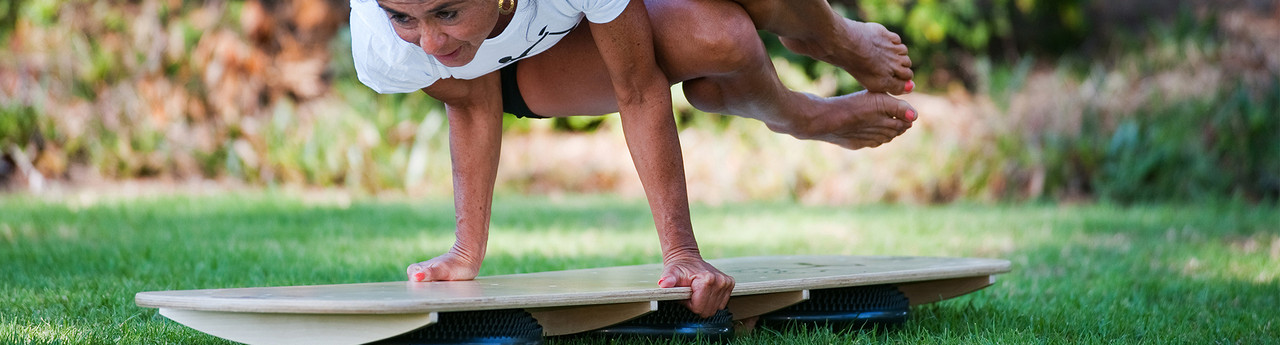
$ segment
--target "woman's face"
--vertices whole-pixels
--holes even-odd
[[[378,4],[385,10],[398,36],[404,40],[419,46],[428,54],[433,56],[446,66],[457,67],[465,65],[473,59],[480,45],[495,27],[499,17],[496,0],[378,0]]]

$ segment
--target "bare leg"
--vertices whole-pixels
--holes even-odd
[[[781,41],[788,49],[837,66],[847,71],[870,91],[900,94],[911,91],[913,74],[907,50],[899,35],[889,31],[879,24],[858,22],[845,18],[834,12],[826,0],[732,0],[743,6],[757,28],[779,35]]]
[[[861,92],[837,97],[823,98],[790,90],[781,84],[762,44],[752,31],[752,23],[747,21],[737,6],[725,6],[710,0],[692,0],[697,6],[677,5],[673,0],[650,6],[650,11],[662,16],[660,24],[677,30],[659,30],[657,37],[665,59],[675,59],[705,51],[705,55],[727,57],[709,63],[693,64],[702,73],[688,73],[679,69],[687,64],[675,63],[666,64],[677,68],[668,72],[699,76],[685,80],[683,86],[686,96],[695,106],[704,111],[736,115],[762,120],[771,130],[800,138],[826,141],[850,149],[879,146],[900,135],[911,126],[916,114],[906,102],[882,93]],[[699,27],[696,18],[719,12],[723,21],[712,28]],[[705,34],[705,42],[690,41],[691,32]]]
[[[686,95],[695,106],[705,111],[748,117],[762,121],[773,130],[800,138],[822,140],[852,149],[879,146],[904,132],[915,118],[915,111],[905,102],[881,93],[862,92],[838,97],[822,98],[790,90],[781,84],[749,18],[739,5],[719,0],[647,0],[647,5],[655,32],[655,45],[659,63],[672,83],[683,81]],[[577,30],[545,53],[521,61],[519,81],[522,92],[531,109],[540,114],[551,116],[601,114],[616,111],[616,104],[607,74],[587,30]]]

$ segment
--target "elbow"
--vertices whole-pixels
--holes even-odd
[[[671,92],[665,76],[659,73],[633,73],[633,77],[620,83],[615,84],[615,92],[619,109],[626,109],[638,106],[643,107],[659,104],[669,105],[671,101]]]

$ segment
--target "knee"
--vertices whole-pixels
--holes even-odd
[[[728,73],[748,68],[752,68],[768,59],[753,23],[742,7],[730,2],[704,3],[695,10],[683,13],[679,29],[672,31],[673,42],[678,42],[682,46],[679,50],[686,54],[696,54],[702,68],[697,68],[705,75]]]
[[[767,60],[763,45],[749,19],[744,14],[737,16],[732,16],[715,21],[709,21],[698,25],[699,27],[691,37],[691,41],[700,47],[709,63],[713,66],[718,66],[717,72],[730,72],[752,67],[763,58]]]

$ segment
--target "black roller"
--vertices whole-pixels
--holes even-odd
[[[530,314],[521,309],[506,309],[504,310],[449,312],[440,313],[437,323],[391,338],[373,343],[384,345],[470,344],[483,345],[541,345],[543,329]]]
[[[709,318],[703,318],[688,310],[682,303],[675,301],[660,301],[658,310],[635,319],[616,325],[585,333],[578,336],[591,336],[615,338],[620,337],[648,337],[663,338],[704,339],[712,341],[726,341],[732,338],[733,332],[733,325],[732,316],[727,309],[721,310]]]
[[[875,285],[854,287],[814,290],[810,291],[810,299],[790,307],[761,316],[761,326],[778,329],[797,324],[803,324],[813,327],[827,326],[836,330],[859,329],[875,326],[884,327],[900,325],[907,320],[909,309],[909,300],[894,285]]]

